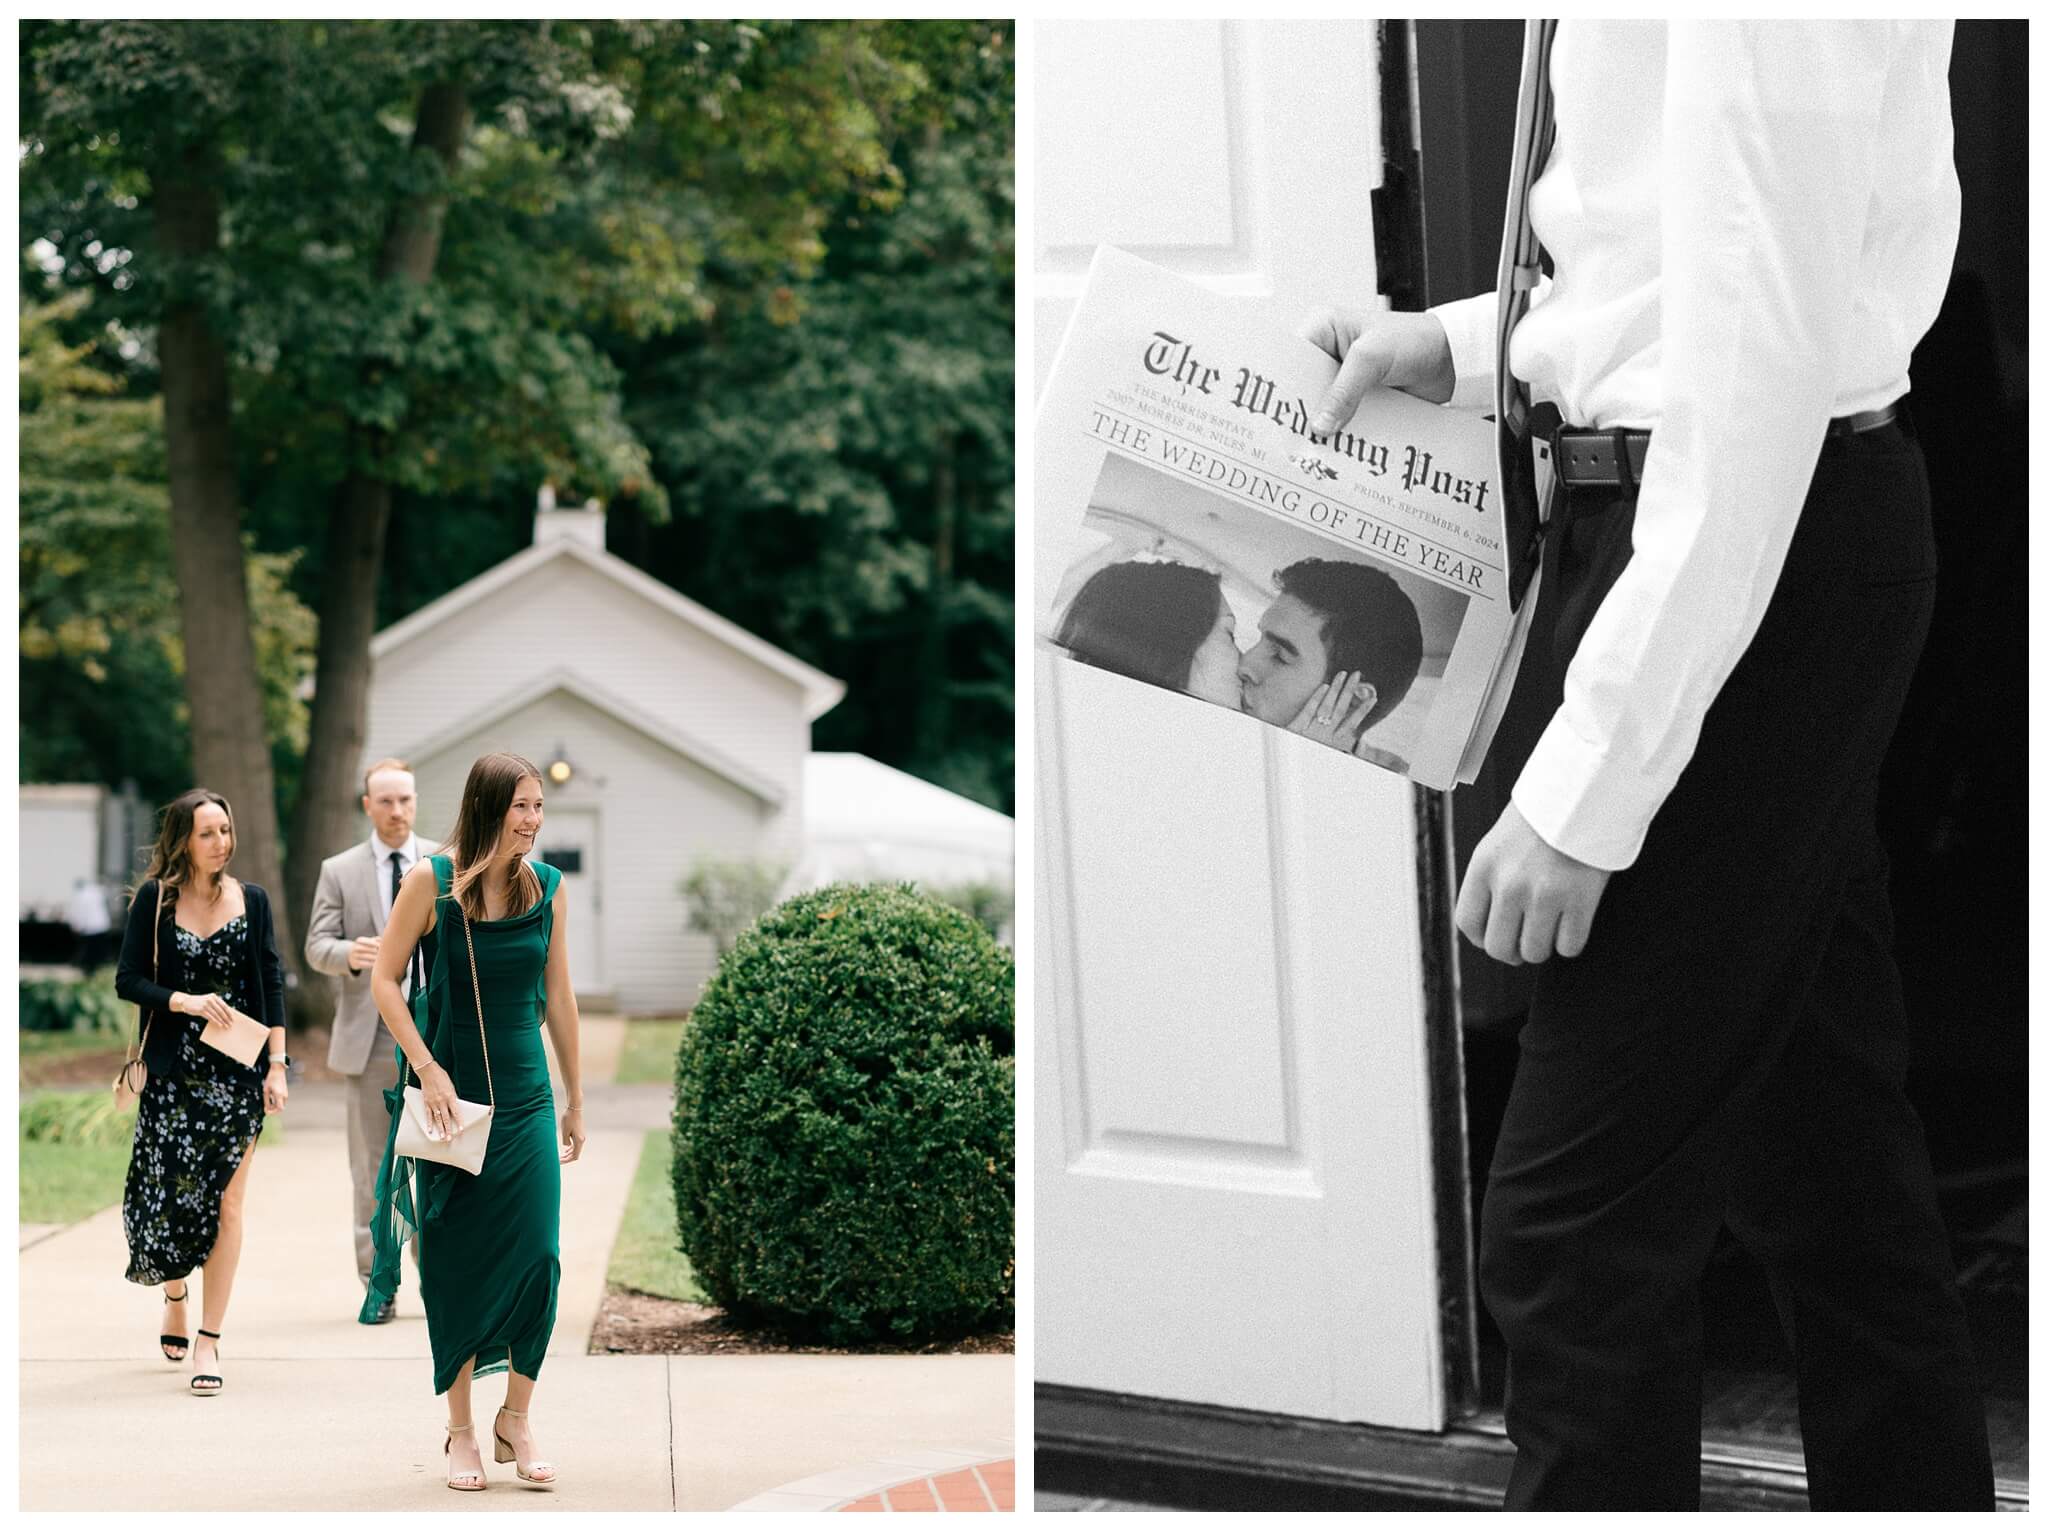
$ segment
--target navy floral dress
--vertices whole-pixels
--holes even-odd
[[[179,1077],[154,1071],[139,1099],[133,1149],[123,1197],[123,1221],[131,1257],[126,1279],[146,1286],[183,1278],[207,1260],[216,1241],[223,1193],[260,1129],[264,1118],[263,1077],[200,1041],[199,1018],[178,1014],[168,1018],[186,1023],[179,1040]],[[204,940],[174,923],[174,938],[193,980],[193,992],[214,992],[247,1015],[264,1013],[249,990],[248,917],[244,912]]]

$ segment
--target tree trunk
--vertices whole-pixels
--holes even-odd
[[[172,562],[177,586],[196,783],[221,793],[233,804],[237,834],[235,874],[266,889],[282,890],[274,780],[254,651],[240,524],[226,349],[202,302],[188,295],[188,264],[219,253],[221,208],[210,154],[197,148],[168,156],[152,180],[153,219],[158,242],[179,276],[161,317],[159,344],[168,467]],[[280,907],[274,912],[281,951],[295,970],[299,965],[290,914]]]
[[[949,433],[941,444],[934,468],[931,490],[934,518],[933,542],[933,577],[919,660],[920,679],[915,755],[925,772],[935,774],[948,748],[952,731],[952,678],[946,661],[953,616],[951,608],[957,508],[956,439]],[[924,128],[924,151],[936,155],[943,144],[944,132],[940,122],[929,121]]]
[[[932,580],[920,662],[920,699],[916,752],[926,771],[935,771],[946,750],[951,732],[951,681],[946,659],[951,625],[951,591],[954,557],[957,480],[953,441],[949,438],[933,470],[932,491],[934,516]]]
[[[288,895],[296,916],[308,918],[321,861],[362,836],[359,769],[365,755],[370,667],[369,644],[376,627],[376,599],[392,505],[390,482],[363,465],[381,460],[391,442],[384,433],[358,429],[352,469],[331,503],[318,601],[319,634],[309,742],[295,814]],[[420,285],[431,279],[438,256],[446,207],[445,194],[404,199],[392,210],[377,270],[382,281]],[[465,88],[442,81],[422,91],[412,150],[438,158],[444,173],[452,169],[468,128],[469,110]],[[452,828],[448,805],[429,805],[429,824]],[[307,996],[309,1006],[327,1007],[332,999],[324,982]],[[407,740],[378,740],[379,753],[395,753]]]

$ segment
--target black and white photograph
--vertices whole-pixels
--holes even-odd
[[[1260,725],[1433,788],[1471,779],[1513,675],[1505,656],[1525,637],[1534,602],[1513,602],[1498,498],[1492,491],[1493,434],[1483,422],[1385,388],[1368,390],[1339,421],[1311,422],[1310,410],[1341,378],[1336,360],[1285,323],[1277,307],[1219,295],[1123,249],[1096,250],[1036,415],[1034,573],[1040,651],[1122,678],[1107,690],[1082,682],[1067,707],[1076,727],[1134,681],[1238,713],[1236,729],[1207,715],[1187,745],[1211,752],[1249,749]],[[1226,766],[1211,778],[1225,792],[1235,773]]]
[[[1397,771],[1404,771],[1455,642],[1470,597],[1346,549],[1330,538],[1113,453],[1106,456],[1082,524],[1101,544],[1066,570],[1056,600],[1053,645],[1072,659],[1238,712]]]
[[[1412,20],[1049,21],[1034,26],[1031,297],[1036,364],[1032,1040],[1034,1495],[1038,1510],[2025,1510],[2028,1506],[2027,23],[1978,21]],[[1360,709],[1274,692],[1269,727],[1247,727],[1280,643],[1355,689],[1366,658],[1329,654],[1335,619],[1302,625],[1301,562],[1375,556],[1173,469],[1157,438],[1224,440],[1236,350],[1304,353],[1282,389],[1288,422],[1317,454],[1388,403],[1480,432],[1486,526],[1435,512],[1487,570],[1461,611],[1403,567],[1424,655],[1394,710],[1373,716],[1397,678],[1369,674],[1352,757],[1301,738]],[[1158,376],[1124,361],[1153,329],[1189,350]],[[1426,770],[1359,770],[1356,751],[1441,748]],[[1255,465],[1278,481],[1310,470],[1277,445]],[[1432,717],[1455,694],[1474,711],[1445,738]]]

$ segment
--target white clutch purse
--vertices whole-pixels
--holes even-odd
[[[480,1174],[487,1150],[495,1102],[474,952],[473,936],[466,914],[455,901],[463,920],[485,1068],[489,1103],[477,1103],[458,1097],[456,1104],[456,1129],[450,1137],[430,1138],[422,1088],[405,1084],[393,1148],[393,1154],[451,1165],[474,1175]]]
[[[394,1154],[448,1164],[474,1175],[481,1172],[489,1138],[494,1106],[458,1099],[456,1107],[457,1131],[450,1137],[439,1139],[429,1137],[422,1088],[414,1085],[404,1087],[400,1121],[397,1128]]]

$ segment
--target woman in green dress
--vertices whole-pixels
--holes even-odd
[[[402,1241],[417,1236],[420,1278],[434,1360],[434,1390],[448,1397],[448,1486],[477,1491],[486,1482],[471,1415],[472,1377],[510,1369],[505,1402],[494,1425],[495,1460],[514,1462],[521,1481],[553,1483],[555,1468],[536,1459],[527,1412],[555,1318],[559,1274],[560,1165],[577,1159],[584,1144],[577,1011],[569,976],[565,900],[556,868],[527,860],[544,817],[539,769],[519,755],[482,756],[471,768],[448,844],[404,875],[373,973],[372,995],[402,1054],[400,1090],[390,1093],[394,1123],[378,1178],[375,1264],[363,1310],[365,1323],[396,1291]],[[452,1131],[457,1098],[494,1105],[482,1173],[393,1154],[403,1086],[418,1083],[431,1134]],[[554,1106],[540,1030],[545,1019],[569,1099],[557,1136]],[[408,1010],[400,984],[417,946],[429,977]]]

